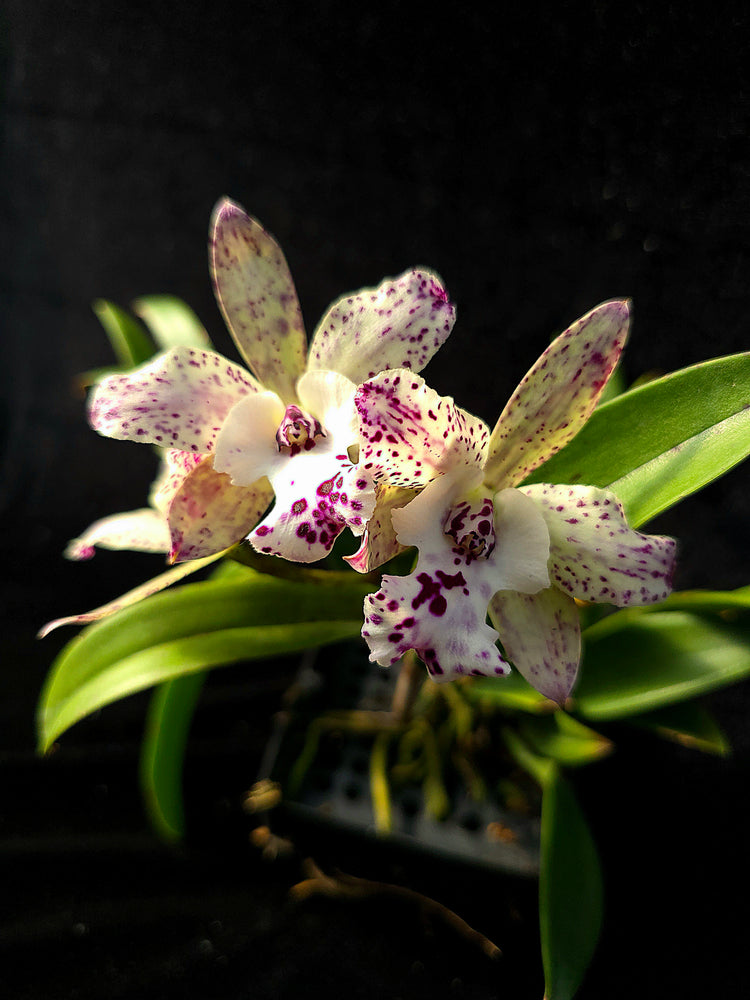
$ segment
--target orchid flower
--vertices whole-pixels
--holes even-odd
[[[177,347],[135,371],[103,379],[90,399],[90,422],[103,435],[154,444],[183,453],[185,470],[165,509],[171,536],[171,560],[193,559],[225,549],[247,535],[255,549],[302,563],[322,559],[345,526],[360,535],[375,506],[374,482],[357,466],[357,417],[353,397],[357,384],[390,367],[420,371],[450,333],[456,314],[438,277],[428,270],[412,270],[336,301],[315,330],[308,353],[298,297],[284,256],[272,236],[234,203],[224,198],[214,210],[211,240],[211,268],[217,299],[230,332],[250,371],[209,350]],[[258,525],[274,494],[276,504]]]
[[[590,416],[621,353],[629,324],[629,302],[604,302],[572,325],[548,347],[515,391],[491,433],[482,420],[458,408],[450,397],[441,397],[409,371],[386,372],[361,385],[355,398],[361,421],[361,466],[379,483],[420,491],[407,505],[391,510],[395,542],[419,549],[415,570],[406,577],[384,575],[380,590],[366,599],[363,632],[374,661],[387,667],[414,648],[435,680],[449,680],[461,675],[506,675],[512,663],[537,690],[562,705],[576,680],[581,650],[577,600],[625,607],[662,601],[670,592],[675,553],[675,540],[641,534],[628,527],[620,501],[608,490],[577,485],[518,485],[534,470],[573,438]]]

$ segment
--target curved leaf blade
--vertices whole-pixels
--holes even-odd
[[[205,670],[171,679],[160,685],[154,692],[150,700],[140,758],[140,783],[145,806],[153,827],[162,838],[169,842],[179,841],[185,834],[185,819],[182,781],[185,749],[193,716],[206,676]]]
[[[636,526],[726,472],[750,453],[750,351],[698,364],[629,390],[598,408],[576,438],[527,478],[526,482],[581,483],[620,490],[631,525]],[[653,489],[654,499],[648,497]]]
[[[295,652],[356,637],[361,631],[361,618],[349,621],[336,620],[253,626],[229,629],[184,637],[142,649],[106,665],[69,691],[66,697],[45,700],[40,717],[40,742],[43,750],[47,750],[53,741],[74,724],[105,705],[160,683],[207,669],[247,661],[252,661]]]
[[[603,912],[603,887],[600,863],[592,835],[570,785],[556,767],[551,769],[544,785],[541,826],[540,923],[542,954],[545,982],[545,1000],[572,1000],[582,981],[598,942]]]
[[[696,434],[611,483],[610,487],[624,506],[630,523],[635,527],[643,524],[692,493],[700,489],[728,471],[750,454],[750,407]]]
[[[730,756],[731,747],[728,739],[715,718],[703,705],[695,702],[685,702],[634,717],[628,720],[633,725],[653,732],[662,738],[696,750],[720,756]]]
[[[181,674],[176,664],[162,677],[157,670],[151,679],[133,687],[133,678],[109,697],[96,683],[101,676],[108,676],[117,665],[128,661],[134,668],[138,655],[156,648],[174,648],[181,640],[209,640],[212,634],[237,633],[249,627],[277,629],[264,639],[259,632],[258,640],[268,643],[269,655],[302,649],[294,632],[307,627],[307,644],[315,645],[329,641],[325,626],[332,622],[339,627],[332,630],[333,637],[357,635],[361,627],[362,601],[372,584],[355,578],[323,586],[317,582],[298,583],[262,575],[248,570],[245,579],[208,581],[186,585],[156,595],[89,626],[62,650],[49,672],[40,700],[38,726],[44,748],[73,721],[67,721],[60,729],[61,719],[81,718],[94,708],[86,709],[87,699],[78,700],[78,692],[96,684],[88,701],[97,707],[140,688]],[[232,660],[251,658],[255,651],[246,645],[254,639],[247,633],[244,654],[239,656],[230,642]],[[63,708],[72,701],[79,706],[75,713]],[[214,651],[205,666],[219,664]]]
[[[104,328],[121,369],[131,369],[148,361],[156,352],[156,347],[140,323],[123,309],[108,300],[98,299],[92,303],[93,311]]]
[[[185,346],[204,349],[211,347],[208,336],[203,326],[191,308],[182,300],[174,296],[163,294],[143,296],[133,302],[133,309],[149,328],[160,350],[168,350],[174,347]]]
[[[519,731],[528,744],[535,752],[551,759],[561,766],[572,767],[581,766],[602,758],[612,752],[614,746],[610,740],[563,712],[559,711],[548,717],[531,717],[520,722]]]
[[[608,618],[586,631],[580,683],[573,696],[576,710],[590,720],[605,720],[643,713],[697,696],[739,680],[750,675],[750,623],[740,621],[730,625],[683,611],[655,611],[648,614],[623,616],[623,626],[615,629]]]

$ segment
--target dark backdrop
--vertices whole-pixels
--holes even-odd
[[[142,817],[136,786],[137,749],[146,699],[132,698],[71,731],[47,761],[33,756],[33,708],[46,668],[67,636],[33,640],[42,621],[96,605],[160,570],[158,559],[102,552],[91,564],[71,565],[60,557],[66,541],[98,516],[141,505],[154,469],[150,451],[101,439],[88,429],[74,375],[109,360],[109,351],[89,303],[100,295],[125,305],[141,293],[173,292],[192,304],[222,352],[234,352],[211,296],[205,251],[208,216],[217,197],[230,194],[277,235],[295,276],[309,331],[332,298],[417,264],[438,269],[459,308],[456,331],[428,369],[431,384],[491,421],[551,334],[606,297],[631,295],[636,308],[626,372],[663,371],[748,347],[750,220],[748,20],[742,5],[715,4],[702,13],[682,6],[597,2],[511,7],[338,3],[114,3],[6,0],[2,21],[0,312],[3,457],[0,505],[5,580],[0,725],[0,936],[3,976],[12,997],[297,997],[323,992],[365,997],[540,997],[532,892],[502,880],[340,845],[332,853],[355,873],[384,875],[435,894],[504,946],[507,958],[495,965],[445,934],[430,937],[408,905],[312,902],[295,908],[285,895],[297,872],[261,863],[239,818],[239,794],[253,780],[286,665],[269,677],[232,671],[210,680],[187,766],[193,841],[178,853],[159,848]],[[676,747],[641,744],[582,775],[577,785],[605,859],[609,903],[602,945],[581,998],[740,996],[746,983],[742,910],[749,750],[746,685],[712,699],[737,752],[730,760],[709,759]],[[741,468],[660,519],[655,528],[682,537],[679,586],[738,586],[748,582],[748,472]]]

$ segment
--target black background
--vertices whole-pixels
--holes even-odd
[[[187,765],[193,840],[177,853],[159,847],[141,813],[135,773],[145,698],[131,698],[66,734],[52,758],[34,757],[33,707],[46,670],[66,635],[33,640],[41,622],[99,604],[160,570],[158,558],[107,552],[80,566],[60,558],[66,542],[97,517],[141,505],[155,468],[150,450],[99,439],[87,426],[74,375],[111,359],[90,302],[100,296],[125,305],[140,294],[170,291],[191,303],[221,351],[235,357],[209,289],[205,246],[210,208],[223,193],[239,201],[274,233],[287,254],[310,332],[332,298],[418,264],[439,271],[458,307],[457,329],[428,369],[429,382],[490,422],[551,335],[604,298],[632,295],[635,313],[626,372],[663,371],[747,348],[750,310],[750,203],[748,17],[742,7],[594,3],[496,7],[456,4],[442,14],[428,4],[248,3],[244,5],[7,0],[1,17],[0,278],[2,476],[3,650],[0,690],[0,944],[7,995],[20,998],[291,997],[339,993],[359,997],[541,997],[533,889],[472,872],[330,842],[315,847],[356,874],[386,876],[435,895],[502,945],[506,957],[495,965],[445,932],[427,933],[413,910],[401,903],[288,902],[293,865],[267,866],[248,845],[237,802],[253,778],[288,664],[212,677],[202,703]],[[726,761],[643,740],[576,779],[604,861],[608,896],[603,941],[580,997],[738,996],[746,992],[744,891],[749,744],[746,684],[711,699],[736,752]],[[748,472],[739,468],[653,525],[682,539],[678,586],[736,587],[748,583]]]

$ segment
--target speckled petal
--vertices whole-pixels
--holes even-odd
[[[503,590],[494,596],[489,607],[490,618],[499,634],[506,656],[531,685],[546,697],[562,705],[570,693],[576,679],[581,653],[580,628],[577,608],[573,599],[551,587],[532,595]]]
[[[367,525],[359,550],[354,554],[344,558],[357,572],[368,573],[381,566],[406,548],[396,538],[391,518],[392,511],[406,505],[418,494],[416,490],[382,484],[376,488],[376,502],[375,509]]]
[[[673,538],[641,534],[627,525],[622,506],[612,492],[592,487],[538,484],[520,490],[537,503],[550,531],[550,575],[555,585],[575,598],[596,603],[610,603],[620,607],[652,604],[665,599],[671,590],[677,544]]]
[[[280,453],[276,440],[276,432],[285,412],[285,407],[278,396],[271,392],[262,392],[252,397],[247,397],[239,402],[227,416],[217,440],[214,458],[214,469],[218,472],[227,474],[234,486],[251,486],[263,476],[271,476],[274,469],[285,463],[288,456]]]
[[[449,512],[464,499],[474,499],[480,491],[467,494],[463,491],[466,475],[455,472],[432,481],[409,505],[392,511],[392,520],[399,543],[417,546],[420,558],[412,575],[405,577],[383,576],[381,591],[365,600],[365,623],[362,634],[371,648],[371,659],[388,666],[411,648],[416,649],[435,679],[446,680],[464,674],[496,676],[507,673],[507,665],[496,648],[497,633],[486,624],[487,607],[495,591],[513,586],[534,592],[548,584],[546,565],[549,542],[546,526],[534,504],[513,489],[496,498],[495,522],[496,544],[489,556],[474,558],[445,533],[444,525]]]
[[[295,402],[294,385],[305,368],[306,340],[301,311],[296,292],[284,255],[273,237],[238,205],[224,198],[215,206],[211,227],[210,264],[217,300],[238,349],[252,371],[265,387],[274,391],[287,403]]]
[[[78,560],[90,559],[95,553],[95,546],[112,550],[127,550],[160,553],[166,553],[169,548],[169,535],[164,518],[152,508],[143,508],[106,517],[96,521],[77,538],[69,542],[64,555],[69,559]]]
[[[170,536],[170,561],[177,562],[202,558],[225,550],[238,542],[253,529],[273,499],[273,491],[268,480],[264,478],[250,486],[233,486],[226,474],[216,473],[210,456],[189,472],[171,499],[168,510],[168,520]]]
[[[465,574],[460,567],[453,572],[430,566],[405,577],[384,575],[378,592],[365,598],[362,635],[370,650],[370,660],[385,666],[393,665],[408,650],[415,649],[435,681],[448,681],[464,675],[481,676],[505,676],[510,669],[496,646],[498,634],[486,624],[487,598],[472,585],[471,574]]]
[[[203,454],[212,450],[225,417],[239,399],[257,392],[260,388],[250,374],[215,353],[187,347],[176,348],[131,372],[109,376],[98,384],[89,400],[89,418],[92,426],[102,435]]]
[[[434,679],[442,681],[468,674],[497,676],[508,673],[508,667],[496,647],[497,633],[486,624],[487,607],[494,588],[487,575],[487,561],[470,559],[444,532],[442,525],[456,496],[457,484],[446,476],[434,481],[406,507],[393,511],[392,519],[400,542],[419,546],[419,560],[413,573],[404,577],[384,575],[378,592],[365,598],[362,635],[370,649],[370,659],[384,666],[393,664],[410,649],[416,650]]]
[[[305,409],[320,421],[326,435],[333,435],[346,441],[348,446],[358,441],[358,420],[354,402],[356,385],[346,377],[334,371],[320,371],[306,372],[298,381],[297,390],[300,401]]]
[[[249,537],[252,544],[261,553],[278,555],[291,561],[308,563],[321,559],[329,552],[337,536],[348,525],[356,535],[361,534],[374,509],[375,493],[371,480],[349,461],[346,450],[338,450],[334,438],[319,439],[312,450],[285,457],[285,461],[277,465],[269,476],[277,498],[273,509]]]
[[[629,303],[626,299],[602,303],[579,320],[553,341],[520,383],[505,408],[492,432],[484,481],[493,487],[514,486],[571,440],[588,420],[618,360],[627,336],[629,321]]]
[[[415,372],[421,371],[450,333],[455,320],[455,311],[438,276],[429,270],[410,270],[398,277],[384,280],[377,288],[365,289],[340,299],[331,306],[317,328],[311,343],[308,366],[310,370],[328,369],[340,372],[357,384],[388,368],[405,368]]]
[[[189,473],[198,465],[206,460],[206,456],[194,453],[181,451],[174,449],[168,449],[163,452],[160,470],[152,485],[149,496],[149,502],[166,520],[169,507],[173,497],[180,489]]]
[[[439,396],[422,378],[402,369],[381,373],[359,387],[354,399],[360,418],[360,461],[365,469],[372,473],[376,481],[412,488],[423,486],[437,475],[459,468],[472,469],[479,480],[486,455],[489,432],[484,422],[456,406],[452,398]]]

